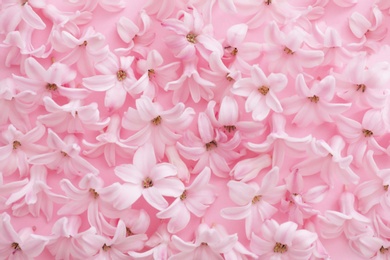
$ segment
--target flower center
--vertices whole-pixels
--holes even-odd
[[[55,91],[59,88],[58,87],[55,83],[47,83],[46,88],[47,90],[51,91]]]
[[[226,79],[230,82],[234,80],[233,78],[229,76],[229,73],[226,74]]]
[[[290,48],[286,47],[285,46],[284,51],[285,53],[291,55],[295,54],[294,53]]]
[[[266,5],[270,5],[272,2],[272,0],[266,0],[264,2]]]
[[[389,248],[384,248],[384,246],[381,246],[380,250],[379,250],[381,254],[384,254],[388,252]]]
[[[239,49],[235,48],[231,51],[231,55],[236,56],[238,52],[238,50]]]
[[[99,195],[96,191],[95,189],[91,188],[89,190],[90,194],[95,198],[93,199],[96,199],[100,196]]]
[[[314,103],[318,103],[319,99],[319,97],[315,95],[311,96],[313,97],[309,97],[307,98],[311,101],[310,102]]]
[[[262,86],[258,88],[258,92],[265,96],[266,95],[267,95],[269,91],[269,87],[265,86]]]
[[[373,134],[373,132],[369,130],[365,129],[363,129],[362,132],[365,137],[371,137]]]
[[[389,187],[389,185],[384,185],[383,187],[385,191],[388,191]]]
[[[121,69],[116,73],[118,81],[124,81],[122,80],[126,79],[127,75],[127,73],[123,70]]]
[[[155,118],[150,121],[155,125],[156,125],[156,126],[161,124],[162,120],[161,116],[160,115]]]
[[[255,204],[260,201],[262,196],[261,195],[258,195],[254,196],[252,200],[252,204]]]
[[[68,157],[68,154],[66,152],[62,151],[61,150],[61,154],[65,157]]]
[[[11,247],[16,250],[21,250],[21,249],[18,243],[14,242],[11,244]]]
[[[187,192],[188,191],[184,190],[180,197],[180,201],[181,199],[182,201],[186,199],[187,197]]]
[[[80,47],[83,46],[84,46],[84,47],[88,45],[88,43],[89,42],[85,41],[83,43],[79,45]]]
[[[107,252],[108,251],[110,250],[111,246],[107,246],[105,243],[102,247],[103,251]]]
[[[126,235],[127,237],[130,236],[134,235],[134,233],[132,233],[131,229],[127,227],[126,228]]]
[[[208,246],[208,243],[204,242],[202,242],[201,245],[204,246]]]
[[[144,179],[143,182],[143,188],[148,188],[153,187],[153,181],[148,177]]]
[[[14,142],[13,140],[13,148],[14,150],[18,149],[21,145],[21,143],[20,142],[15,140]]]
[[[28,0],[22,0],[21,2],[21,6],[23,6],[27,4],[28,2]]]
[[[193,33],[188,33],[186,36],[187,41],[194,44],[196,43],[196,39],[197,35]]]
[[[205,144],[206,148],[207,151],[213,150],[212,149],[217,147],[217,142],[214,140],[213,140],[210,142]]]
[[[153,69],[148,69],[148,76],[150,80],[155,74],[155,70]]]
[[[277,242],[274,247],[273,251],[276,253],[280,253],[282,254],[286,252],[287,252],[288,248],[287,245],[279,243],[280,242]]]
[[[360,89],[362,93],[364,93],[366,89],[366,85],[364,84],[358,84],[356,85],[357,87],[356,91],[360,91]]]
[[[232,125],[227,125],[223,126],[225,129],[226,130],[230,133],[230,132],[234,132],[236,130],[236,126]]]

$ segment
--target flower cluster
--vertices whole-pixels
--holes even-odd
[[[326,0],[295,1],[277,0],[196,0],[151,0],[145,1],[75,0],[56,1],[30,0],[3,0],[0,7],[0,259],[251,259],[327,259],[341,257],[328,241],[339,241],[346,245],[343,252],[353,258],[390,259],[390,156],[390,48],[389,44],[390,8],[388,1]],[[335,23],[334,13],[341,14]]]

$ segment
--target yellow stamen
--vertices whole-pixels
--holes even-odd
[[[143,182],[143,188],[148,188],[153,187],[153,181],[148,177],[144,179]]]
[[[252,200],[252,204],[255,204],[260,201],[262,196],[261,195],[258,195],[254,196]]]
[[[181,199],[182,201],[186,199],[187,197],[187,192],[188,191],[184,190],[180,197],[180,201]]]
[[[155,126],[156,124],[156,126],[161,124],[162,120],[161,116],[157,116],[157,117],[151,120],[151,121]]]
[[[232,132],[234,132],[236,130],[236,126],[232,125],[227,125],[223,126],[229,133]]]
[[[294,52],[290,49],[287,47],[285,47],[284,50],[284,52],[290,55],[294,54]]]
[[[205,144],[206,148],[207,151],[213,150],[212,149],[217,147],[217,142],[214,140],[213,140],[210,142]]]
[[[94,198],[95,199],[96,199],[100,196],[99,195],[96,191],[95,189],[91,188],[90,187],[89,191]]]
[[[364,93],[366,89],[366,85],[364,84],[357,84],[357,87],[356,91],[359,91],[360,90]]]
[[[21,249],[18,243],[14,242],[11,244],[11,247],[16,250],[21,250]]]
[[[148,75],[149,79],[153,77],[155,74],[155,70],[153,69],[149,69],[148,71]]]
[[[117,77],[118,81],[123,81],[125,78],[126,80],[127,74],[124,70],[120,69],[117,73]]]
[[[373,134],[373,132],[369,130],[365,129],[363,129],[362,132],[363,133],[365,137],[371,137]]]
[[[108,251],[110,250],[111,246],[107,246],[105,243],[102,247],[103,251],[107,252]]]
[[[21,145],[21,143],[20,142],[15,140],[14,142],[13,140],[13,148],[14,150],[18,149]]]
[[[260,92],[263,96],[264,94],[264,96],[268,94],[269,90],[269,87],[265,86],[262,86],[258,88],[258,92]]]
[[[186,35],[186,37],[187,41],[194,44],[196,43],[196,39],[197,35],[193,33],[190,33]]]
[[[51,91],[55,91],[59,88],[58,87],[55,83],[47,83],[46,88],[47,90]]]
[[[315,95],[311,96],[313,97],[308,97],[309,100],[314,103],[318,103],[319,101],[319,97]]]
[[[283,253],[287,252],[288,248],[287,245],[279,243],[280,242],[277,242],[274,247],[273,250],[275,253],[279,253],[283,254]]]

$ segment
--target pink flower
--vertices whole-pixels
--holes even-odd
[[[150,15],[156,16],[157,20],[161,21],[162,20],[168,18],[173,12],[178,4],[177,2],[172,2],[169,0],[147,0],[144,9],[145,7],[146,12]]]
[[[105,96],[104,105],[110,109],[114,109],[115,110],[120,108],[124,105],[128,91],[132,95],[138,94],[144,90],[134,91],[132,86],[135,82],[135,77],[131,66],[135,57],[130,56],[126,57],[118,57],[111,53],[110,54],[107,59],[102,62],[95,65],[96,69],[103,74],[90,77],[83,78],[83,85],[92,91],[105,92]]]
[[[3,132],[1,140],[5,145],[0,147],[0,169],[5,176],[11,175],[18,169],[21,177],[27,176],[29,172],[29,164],[28,160],[33,156],[47,151],[47,148],[41,145],[35,144],[36,142],[40,140],[45,133],[45,127],[39,123],[37,126],[26,133],[25,134],[17,130],[13,125],[9,125],[7,130]]]
[[[259,233],[261,224],[266,220],[271,218],[274,214],[278,212],[278,209],[271,205],[279,203],[285,191],[285,186],[277,186],[279,179],[279,168],[274,166],[263,178],[260,187],[256,182],[247,183],[235,181],[229,181],[227,185],[229,188],[229,197],[240,207],[235,207],[225,208],[221,210],[221,216],[227,219],[238,220],[245,219],[245,230],[248,240],[251,236],[251,232]]]
[[[371,150],[366,153],[364,164],[366,172],[372,173],[375,177],[363,182],[358,185],[355,191],[356,196],[358,199],[359,205],[358,209],[364,214],[368,212],[373,208],[379,208],[381,212],[383,209],[384,213],[390,209],[390,202],[388,188],[390,184],[390,168],[379,169],[373,155],[375,153]]]
[[[227,35],[225,40],[223,44],[224,48],[224,54],[223,58],[226,63],[243,72],[250,72],[251,66],[248,62],[252,61],[260,56],[260,52],[261,46],[259,43],[251,42],[244,42],[248,31],[248,25],[244,24],[237,24],[230,27],[227,31]]]
[[[35,11],[34,9],[39,9],[44,8],[46,4],[44,1],[36,0],[21,1],[19,0],[9,0],[2,3],[2,7],[0,19],[0,34],[5,34],[12,31],[15,31],[23,20],[28,26],[38,30],[42,30],[46,28],[46,25]]]
[[[295,114],[295,118],[291,121],[301,127],[306,127],[311,123],[318,125],[327,122],[334,122],[333,117],[346,111],[350,108],[351,104],[344,104],[342,103],[338,104],[331,102],[334,97],[336,82],[334,76],[328,76],[319,81],[314,81],[310,89],[308,87],[303,74],[299,74],[296,79],[295,87],[297,95],[284,99],[282,103],[285,109],[284,112],[286,115]]]
[[[114,2],[107,0],[67,0],[68,3],[78,6],[83,6],[82,10],[92,11],[91,12],[97,7],[98,3],[100,7],[109,12],[118,12],[125,8],[127,3],[123,0],[116,1]]]
[[[52,255],[56,260],[63,259],[85,259],[94,256],[99,251],[101,246],[104,242],[104,238],[96,234],[95,228],[91,227],[83,232],[79,232],[82,222],[81,218],[78,216],[72,216],[68,217],[62,217],[55,222],[52,228],[52,235],[48,237],[50,240],[47,246],[47,248]]]
[[[66,176],[71,178],[75,176],[82,176],[89,173],[97,174],[100,172],[96,168],[83,158],[79,154],[81,149],[77,143],[74,136],[68,136],[63,140],[56,134],[50,129],[48,129],[48,137],[47,139],[48,147],[54,151],[33,156],[28,160],[32,164],[40,165],[44,165],[50,169],[55,170],[59,173],[63,172]]]
[[[303,229],[297,230],[298,226],[296,223],[288,221],[279,225],[275,220],[271,219],[266,221],[261,228],[261,238],[255,234],[252,235],[250,246],[252,251],[263,259],[281,259],[285,260],[290,259],[309,259],[312,255],[315,241],[318,239],[317,234]]]
[[[348,148],[347,153],[353,155],[354,161],[357,165],[360,165],[367,150],[373,150],[375,154],[381,154],[387,151],[378,143],[376,139],[383,135],[386,130],[383,120],[383,116],[381,111],[370,110],[365,113],[361,124],[358,122],[346,117],[342,116],[338,116],[337,121],[337,127],[339,132],[345,139],[349,145]]]
[[[183,103],[178,103],[173,107],[165,111],[160,104],[156,102],[152,102],[152,100],[145,96],[143,96],[136,100],[136,109],[129,107],[122,119],[122,125],[124,128],[136,132],[124,141],[130,145],[141,146],[147,143],[151,144],[158,159],[164,157],[165,147],[168,145],[175,145],[181,134],[191,123],[195,113],[192,108],[186,108]]]
[[[83,153],[89,157],[96,158],[103,154],[108,166],[113,167],[116,163],[116,154],[124,158],[129,158],[133,154],[136,147],[124,144],[124,141],[120,138],[121,122],[121,118],[116,114],[109,118],[104,122],[109,121],[108,125],[107,130],[96,137],[97,143],[91,143],[83,139],[83,144],[90,150],[84,150]]]
[[[53,63],[47,70],[33,58],[31,57],[26,59],[25,64],[26,77],[13,75],[15,82],[20,90],[25,91],[33,91],[36,95],[34,101],[37,104],[42,104],[43,96],[63,96],[72,99],[84,99],[90,92],[84,89],[75,88],[73,82],[76,77],[76,72],[70,69],[67,65],[60,63]]]
[[[152,43],[155,38],[155,33],[151,30],[152,26],[152,21],[148,14],[142,9],[139,14],[138,18],[135,23],[127,17],[121,17],[117,23],[117,32],[122,41],[129,45],[125,48],[119,48],[115,49],[115,52],[121,55],[128,55],[132,51],[141,54],[147,53],[146,47]]]
[[[287,33],[281,32],[276,22],[271,22],[265,29],[265,35],[266,45],[262,48],[264,48],[265,57],[267,57],[269,71],[280,72],[294,76],[308,68],[313,68],[322,64],[324,57],[324,53],[319,50],[309,50],[304,47],[304,40],[307,34],[306,32],[299,28],[295,28]]]
[[[199,173],[192,183],[192,184],[187,187],[183,190],[181,195],[175,199],[169,207],[161,211],[155,215],[159,218],[164,219],[170,218],[167,228],[170,233],[175,233],[182,230],[187,226],[189,222],[191,217],[191,213],[200,218],[204,216],[208,207],[213,203],[216,197],[212,187],[209,183],[211,175],[210,169],[206,167],[203,171]]]
[[[41,237],[34,235],[32,230],[27,228],[20,230],[18,234],[14,229],[10,221],[11,220],[10,216],[6,213],[2,213],[0,216],[0,248],[1,256],[5,259],[31,259],[39,257],[48,241]]]
[[[203,78],[199,75],[197,67],[197,63],[198,59],[194,58],[193,60],[184,63],[184,68],[182,73],[179,79],[169,82],[164,88],[165,91],[173,91],[173,96],[172,101],[174,104],[180,102],[186,102],[191,95],[191,99],[197,104],[201,99],[209,100],[213,98],[214,94],[212,90],[215,86],[214,83]]]
[[[124,260],[129,259],[128,252],[136,250],[140,250],[144,247],[144,242],[147,238],[146,234],[134,235],[127,236],[127,229],[124,222],[120,219],[116,228],[114,236],[111,238],[105,238],[104,244],[102,244],[101,248],[98,254],[93,256],[94,257],[90,259],[97,259],[101,260],[110,259],[117,259]]]
[[[287,77],[280,73],[276,74],[272,73],[267,77],[258,65],[253,65],[251,71],[251,78],[246,78],[236,81],[231,92],[236,95],[246,97],[245,108],[245,112],[252,112],[252,118],[257,121],[262,121],[268,116],[271,110],[277,113],[283,112],[283,109],[275,93],[282,91],[287,85]]]
[[[219,259],[217,260],[223,259],[221,255],[227,253],[232,250],[238,239],[237,234],[232,235],[224,236],[214,228],[211,228],[206,224],[203,223],[199,225],[195,235],[196,235],[195,242],[188,242],[184,241],[176,235],[172,236],[172,241],[175,246],[180,252],[170,257],[171,260],[188,259],[188,260],[207,259],[214,260]]]
[[[144,209],[139,209],[141,210],[128,208],[119,212],[115,211],[112,211],[113,215],[108,217],[113,218],[120,218],[120,220],[124,222],[126,231],[126,236],[131,236],[137,234],[145,234],[147,231],[149,227],[150,223],[150,218],[148,214]]]
[[[16,88],[16,82],[10,78],[5,78],[7,79],[0,80],[0,108],[2,109],[2,113],[0,113],[0,125],[5,125],[9,122],[15,126],[20,130],[24,131],[28,131],[31,127],[30,119],[28,114],[34,111],[36,107],[35,105],[36,95],[33,91],[28,90],[22,91],[18,91]]]
[[[206,61],[212,52],[216,52],[222,56],[223,52],[221,44],[211,35],[212,29],[211,23],[205,26],[202,15],[195,8],[191,8],[191,13],[183,11],[179,11],[177,15],[178,18],[170,18],[163,21],[162,26],[176,33],[175,35],[166,36],[166,43],[169,49],[174,53],[175,57],[186,60],[191,60],[195,58],[198,52]]]
[[[115,167],[115,173],[119,178],[125,182],[122,186],[115,191],[113,191],[113,196],[117,198],[113,200],[113,206],[118,209],[121,210],[131,206],[135,202],[142,196],[151,206],[159,210],[165,209],[168,205],[168,203],[163,196],[173,197],[177,197],[181,195],[184,189],[183,183],[178,179],[173,177],[177,174],[176,168],[172,165],[168,163],[156,163],[156,158],[153,149],[151,145],[146,144],[137,150],[134,155],[133,164],[125,164]]]
[[[17,191],[13,192],[6,202],[7,205],[12,205],[13,216],[21,217],[30,214],[35,217],[39,217],[41,210],[48,222],[51,220],[53,211],[53,203],[63,203],[66,201],[66,197],[54,193],[48,185],[46,181],[47,177],[47,171],[45,167],[41,166],[32,166],[30,172],[30,178],[24,187],[22,187]]]
[[[6,205],[7,197],[12,194],[19,191],[22,188],[29,182],[27,178],[23,179],[19,181],[12,181],[8,183],[4,183],[3,176],[1,172],[0,174],[0,210],[4,211],[5,210],[9,208],[9,205]]]
[[[157,96],[159,88],[164,88],[167,84],[177,78],[177,74],[176,72],[180,66],[180,62],[174,62],[164,65],[163,64],[163,59],[160,53],[156,50],[151,50],[148,54],[146,60],[139,60],[137,63],[137,67],[139,71],[142,75],[137,81],[130,89],[130,91],[135,93],[139,93],[143,92],[144,94],[152,99]]]
[[[60,187],[65,193],[68,199],[65,204],[57,211],[58,215],[79,215],[86,211],[87,211],[87,219],[89,224],[94,227],[99,234],[107,234],[112,235],[114,232],[114,228],[109,224],[105,218],[105,216],[115,216],[116,210],[110,205],[114,202],[111,201],[111,192],[112,188],[118,188],[119,184],[115,183],[108,187],[105,187],[102,179],[92,174],[87,174],[80,180],[79,185],[80,189],[76,188],[68,179],[62,179],[60,182]]]
[[[287,212],[289,216],[289,220],[294,222],[301,226],[303,225],[305,220],[320,213],[318,210],[314,209],[314,206],[319,203],[324,199],[327,192],[329,188],[327,185],[323,185],[315,186],[305,191],[304,190],[304,184],[302,176],[296,171],[289,174],[285,179],[287,191],[285,197],[281,202],[281,212]]]
[[[293,170],[298,170],[299,174],[303,176],[314,175],[312,174],[320,173],[321,178],[332,188],[334,187],[335,181],[345,184],[357,184],[360,178],[360,177],[353,172],[350,166],[353,159],[352,154],[344,157],[340,154],[345,147],[345,143],[341,136],[335,135],[337,136],[332,137],[329,144],[323,140],[317,140],[313,139],[310,151],[311,156],[292,167]]]
[[[105,37],[101,33],[97,33],[92,27],[88,27],[81,36],[75,35],[67,31],[62,31],[60,35],[58,40],[62,40],[65,45],[62,51],[66,51],[69,53],[59,61],[61,62],[70,65],[77,63],[77,67],[78,71],[84,76],[88,76],[95,75],[95,70],[94,68],[97,63],[101,62],[106,59],[109,53],[109,48],[105,41]]]
[[[201,112],[198,118],[198,129],[200,136],[200,138],[196,136],[191,132],[187,132],[184,136],[183,143],[178,142],[177,145],[179,152],[184,158],[197,162],[193,170],[194,173],[198,173],[207,166],[211,168],[212,172],[219,177],[226,178],[230,170],[229,162],[230,162],[242,156],[234,150],[240,145],[240,136],[238,132],[235,133],[233,137],[229,140],[224,133],[214,129],[209,119],[205,113]]]
[[[234,177],[235,180],[238,180],[242,182],[246,182],[255,178],[256,178],[260,171],[270,166],[271,166],[272,160],[271,162],[271,157],[269,154],[265,154],[253,158],[241,159],[233,168],[230,173],[230,175]]]
[[[176,147],[177,146],[167,146],[165,150],[165,154],[169,162],[170,163],[174,165],[177,169],[177,177],[184,182],[188,182],[190,178],[190,173],[186,164],[180,156]]]
[[[248,149],[258,153],[268,152],[272,151],[272,166],[282,167],[285,155],[286,154],[295,157],[301,157],[306,156],[307,145],[311,142],[313,136],[309,135],[304,137],[292,137],[288,135],[285,131],[286,119],[282,115],[274,114],[272,117],[272,130],[265,141],[261,144],[257,144],[249,142],[247,145]]]
[[[38,116],[37,119],[42,123],[56,132],[59,133],[67,132],[68,133],[83,133],[87,130],[97,130],[101,129],[107,125],[107,120],[102,122],[98,122],[100,118],[99,116],[99,112],[97,103],[91,103],[87,105],[83,105],[81,100],[71,100],[70,102],[63,105],[62,106],[57,103],[50,97],[47,96],[43,98],[43,102],[45,106],[46,111],[50,113]]]
[[[233,136],[236,131],[240,133],[241,138],[244,140],[248,140],[251,138],[257,137],[263,133],[266,129],[262,124],[258,122],[248,121],[243,121],[239,119],[244,117],[240,114],[240,110],[237,102],[235,98],[229,96],[225,96],[222,100],[219,107],[218,111],[215,110],[216,102],[213,100],[209,102],[207,108],[206,112],[208,116],[214,127],[215,127],[229,136]]]

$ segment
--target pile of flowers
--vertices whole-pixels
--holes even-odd
[[[326,0],[293,1],[281,0],[151,0],[147,1],[71,0],[61,1],[27,0],[2,0],[0,12],[0,97],[0,259],[9,259],[327,259],[341,257],[332,253],[329,241],[341,241],[352,257],[388,259],[390,255],[390,186],[390,50],[388,32],[390,24],[390,1]]]

